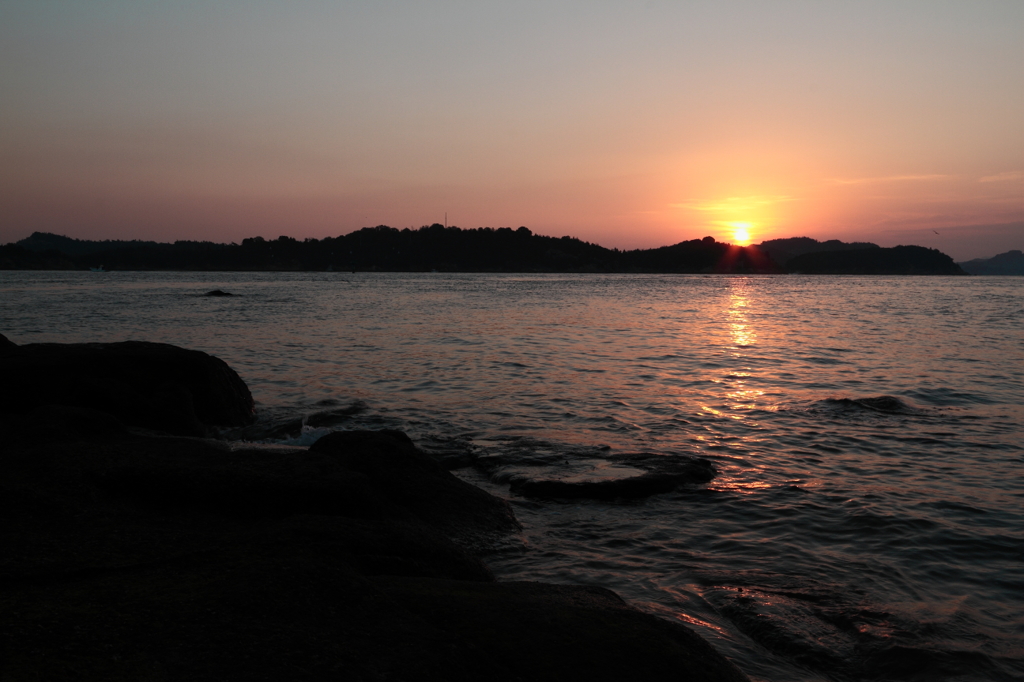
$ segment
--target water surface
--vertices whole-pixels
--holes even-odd
[[[16,342],[153,340],[204,350],[228,361],[252,388],[262,420],[334,411],[330,427],[309,425],[295,443],[308,442],[329,428],[400,427],[434,452],[469,454],[502,462],[504,475],[465,468],[459,475],[511,500],[526,532],[487,559],[501,578],[603,584],[652,612],[695,626],[756,680],[1020,680],[1024,673],[1024,278],[262,273],[0,273],[0,277],[0,331]],[[506,482],[509,470],[543,469],[551,476],[594,478],[632,475],[607,457],[642,452],[667,457],[701,456],[712,460],[721,474],[711,482],[635,501],[540,501],[511,495]],[[217,287],[240,295],[226,299],[199,295]]]

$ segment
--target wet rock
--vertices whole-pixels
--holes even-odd
[[[836,407],[868,411],[887,414],[915,414],[920,411],[898,397],[885,395],[863,398],[831,398],[824,401],[828,404]]]
[[[205,353],[165,344],[130,341],[116,343],[59,344],[30,344],[12,347],[9,341],[0,352],[0,382],[4,387],[0,400],[0,414],[25,413],[45,405],[88,408],[112,415],[126,424],[182,435],[203,436],[214,426],[240,426],[251,421],[254,409],[253,399],[245,383],[226,363]]]
[[[895,413],[907,413],[915,411],[908,404],[898,398],[891,396],[880,396],[852,400],[852,402],[862,407],[880,412]]]
[[[470,546],[489,543],[494,537],[517,531],[520,527],[507,503],[459,479],[415,446],[405,433],[391,430],[334,432],[323,437],[310,447],[309,453],[327,454],[348,470],[363,474],[392,503],[407,510]]]

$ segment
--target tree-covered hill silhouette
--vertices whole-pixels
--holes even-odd
[[[625,251],[610,249],[569,236],[553,237],[534,234],[527,227],[473,228],[447,227],[437,223],[417,229],[398,229],[380,224],[335,237],[299,240],[285,235],[272,240],[256,237],[229,244],[200,241],[165,243],[141,241],[87,241],[38,232],[20,242],[0,246],[0,269],[85,269],[102,267],[107,270],[257,271],[494,272],[629,273],[775,273],[796,270],[808,273],[829,271],[832,256],[806,250],[819,248],[823,251],[861,246],[799,238],[743,247],[720,242],[709,236],[658,248]],[[870,250],[836,251],[848,255],[836,263],[852,272],[943,274],[961,274],[948,256],[934,252],[948,261],[870,245]],[[856,269],[857,258],[869,265]],[[802,251],[802,256],[789,257],[793,250]]]
[[[949,256],[937,250],[919,246],[901,246],[889,248],[876,248],[807,253],[789,259],[786,266],[789,271],[807,274],[859,274],[882,275],[888,274],[909,275],[925,274],[958,275],[966,274]]]
[[[287,271],[498,272],[777,272],[777,266],[753,247],[738,247],[706,238],[654,249],[626,251],[610,249],[575,238],[535,235],[527,227],[465,229],[434,224],[416,229],[398,229],[382,225],[335,237],[299,240],[286,236],[271,240],[253,236],[237,244],[190,241],[177,241],[172,244],[148,242],[84,242],[38,232],[21,242],[0,247],[0,268],[81,269],[102,266],[108,270]],[[60,245],[72,245],[70,252],[59,250]]]

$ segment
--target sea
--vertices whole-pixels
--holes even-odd
[[[30,272],[0,271],[0,332],[16,343],[148,340],[202,350],[225,360],[246,380],[255,398],[263,437],[225,431],[224,437],[278,448],[304,446],[333,429],[397,428],[443,460],[462,464],[455,474],[510,501],[524,529],[484,557],[499,579],[599,585],[612,589],[639,608],[697,630],[755,681],[868,680],[1024,680],[1024,277],[775,276],[583,274]],[[508,482],[520,478],[603,480],[636,474],[615,458],[630,455],[710,459],[719,474],[712,480],[637,499],[537,499],[514,494]],[[300,418],[299,430],[274,429]],[[203,296],[216,288],[235,296]]]

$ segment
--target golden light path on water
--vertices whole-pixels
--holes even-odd
[[[723,341],[725,345],[723,350],[739,363],[739,368],[730,371],[726,379],[718,382],[728,386],[724,396],[726,409],[719,409],[707,404],[701,404],[701,410],[708,414],[741,422],[748,428],[757,429],[757,423],[751,419],[750,412],[759,409],[776,409],[777,405],[763,402],[765,390],[749,387],[750,379],[755,376],[749,364],[743,362],[746,352],[757,343],[758,336],[754,327],[750,310],[752,302],[747,290],[747,282],[741,278],[730,282],[729,293],[722,314],[728,334]],[[758,475],[759,466],[744,468],[742,477],[733,471],[721,474],[710,484],[711,489],[748,494],[758,490],[769,488],[770,484]],[[755,448],[758,441],[755,436],[741,436],[737,439],[729,441],[731,449]]]

